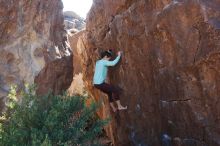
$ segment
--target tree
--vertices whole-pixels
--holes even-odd
[[[87,107],[85,103],[87,97],[77,96],[70,96],[64,92],[62,95],[53,95],[51,92],[43,96],[39,96],[35,94],[35,88],[32,87],[27,90],[21,94],[22,97],[20,101],[16,101],[16,89],[12,88],[9,96],[9,100],[7,103],[7,109],[4,115],[4,120],[1,120],[0,127],[0,145],[5,146],[50,146],[54,145],[65,146],[81,146],[98,145],[97,141],[95,140],[98,135],[102,132],[103,126],[107,124],[109,120],[99,120],[96,116],[95,112],[97,109],[97,104],[93,103]]]

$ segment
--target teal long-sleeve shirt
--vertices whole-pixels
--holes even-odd
[[[121,56],[119,56],[121,55],[117,56],[115,60],[111,61],[106,60],[102,59],[97,61],[95,67],[95,71],[93,79],[93,84],[97,84],[98,85],[104,83],[107,76],[108,68],[108,66],[112,66],[116,65],[119,61]]]

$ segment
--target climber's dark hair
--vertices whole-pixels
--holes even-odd
[[[111,49],[106,51],[101,52],[100,57],[103,58],[106,56],[108,57],[108,58],[113,56],[112,50]]]

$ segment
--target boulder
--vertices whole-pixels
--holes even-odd
[[[124,146],[135,145],[146,146],[148,145],[157,146],[161,145],[161,137],[164,133],[173,140],[176,136],[183,146],[187,146],[196,145],[201,146],[205,145],[216,146],[220,145],[220,81],[219,75],[220,69],[220,2],[216,0],[143,0],[94,0],[94,3],[88,15],[87,20],[86,31],[81,37],[78,43],[81,51],[81,60],[83,76],[86,87],[97,101],[104,100],[99,116],[103,118],[111,116],[112,120],[107,130],[107,134],[116,146]],[[111,114],[107,100],[100,92],[93,88],[92,84],[92,80],[94,72],[95,63],[99,56],[99,52],[105,49],[112,49],[116,52],[122,49],[123,53],[121,61],[116,67],[110,69],[109,75],[112,84],[118,85],[124,89],[124,93],[121,100],[124,105],[128,105],[128,111],[121,111],[116,114]]]
[[[69,30],[74,29],[78,30],[79,31],[85,28],[85,20],[74,12],[72,11],[66,11],[62,14],[64,14],[64,19],[65,29]]]

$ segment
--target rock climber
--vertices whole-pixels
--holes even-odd
[[[114,113],[115,112],[118,110],[123,110],[127,109],[127,106],[122,106],[120,100],[121,88],[118,87],[108,83],[106,83],[106,79],[109,65],[110,66],[114,66],[118,63],[120,59],[122,54],[119,50],[118,55],[113,61],[110,61],[111,57],[112,59],[113,54],[112,50],[108,50],[101,53],[101,59],[97,61],[95,67],[95,71],[93,79],[93,83],[94,87],[100,90],[106,94],[108,95],[108,100],[109,98],[110,105]],[[114,104],[114,100],[116,100],[117,108],[115,108]]]

